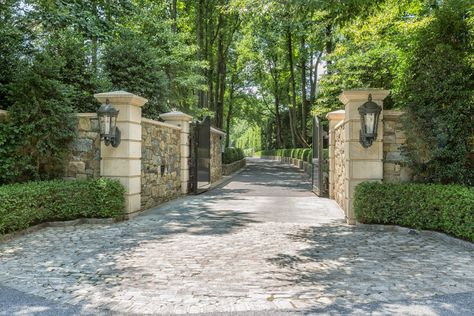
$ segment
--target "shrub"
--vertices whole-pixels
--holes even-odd
[[[474,185],[474,167],[469,159],[470,145],[470,138],[474,133],[474,69],[468,58],[469,54],[473,52],[472,37],[469,38],[467,2],[462,0],[443,2],[430,21],[415,34],[415,41],[409,52],[404,71],[400,73],[400,87],[397,95],[399,104],[403,106],[406,113],[404,127],[407,137],[406,155],[418,181],[436,183]]]
[[[225,164],[229,164],[236,161],[243,159],[245,156],[243,150],[239,148],[235,148],[229,147],[228,148],[227,147],[222,155],[222,163]]]
[[[30,226],[44,222],[70,220],[81,218],[109,218],[124,215],[125,202],[124,197],[125,190],[121,184],[115,180],[102,178],[88,181],[65,181],[61,180],[33,182],[0,186],[0,234],[8,233],[19,230],[25,229]]]
[[[354,207],[356,217],[359,222],[371,224],[392,224],[414,228],[441,231],[467,240],[474,241],[474,188],[457,185],[425,184],[398,184],[366,182],[358,185],[355,192]]]
[[[10,85],[10,96],[14,103],[9,108],[8,118],[0,126],[0,184],[38,180],[48,180],[62,176],[64,159],[68,151],[69,145],[75,134],[76,118],[73,112],[69,97],[70,87],[60,82],[58,78],[58,73],[63,62],[61,58],[54,58],[46,53],[37,55],[31,67],[26,66],[16,74],[14,81]]]
[[[287,157],[299,159],[312,164],[312,158],[313,152],[311,148],[298,148],[296,149],[283,149],[269,150],[265,150],[259,151],[254,154],[257,156],[272,156]],[[323,159],[326,160],[328,159],[328,149],[323,149]]]

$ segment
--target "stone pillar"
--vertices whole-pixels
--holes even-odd
[[[383,110],[380,115],[378,127],[378,136],[376,140],[369,148],[364,148],[359,142],[361,124],[358,109],[361,105],[368,101],[369,94],[372,94],[372,101],[383,107],[383,101],[388,95],[390,91],[379,89],[361,89],[359,90],[351,90],[345,91],[340,95],[339,99],[345,106],[345,137],[344,151],[346,160],[345,164],[346,176],[345,183],[346,207],[345,211],[346,219],[349,224],[355,224],[355,217],[353,207],[353,200],[355,187],[360,183],[366,181],[379,181],[383,180]]]
[[[100,173],[102,177],[118,179],[125,186],[126,212],[129,214],[137,212],[141,209],[141,179],[142,129],[141,125],[142,115],[142,107],[148,100],[130,93],[123,91],[110,92],[95,94],[94,97],[101,103],[105,103],[107,98],[110,104],[120,111],[117,120],[117,126],[121,132],[121,144],[116,148],[110,146],[106,146],[102,140],[101,144],[101,164]]]
[[[168,123],[181,127],[180,138],[180,162],[181,166],[180,171],[181,187],[181,191],[184,195],[188,193],[188,185],[190,172],[189,168],[190,150],[190,123],[192,120],[192,116],[178,111],[173,111],[173,112],[162,114],[159,116]]]
[[[328,113],[326,117],[329,121],[329,180],[329,195],[331,199],[335,198],[334,186],[335,164],[335,137],[334,130],[335,126],[344,120],[345,114],[345,110],[339,110]]]

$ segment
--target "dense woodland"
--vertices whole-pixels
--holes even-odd
[[[250,151],[261,149],[307,147],[311,145],[311,118],[341,107],[337,98],[343,89],[371,87],[389,89],[393,92],[385,104],[386,108],[402,108],[407,112],[406,125],[414,147],[407,148],[408,156],[421,175],[430,181],[472,183],[473,174],[468,154],[472,145],[474,130],[474,5],[472,0],[160,0],[2,0],[0,6],[0,109],[10,110],[17,135],[32,134],[22,151],[35,150],[50,153],[61,150],[54,145],[71,138],[74,126],[65,122],[64,115],[75,112],[93,112],[97,108],[92,93],[121,89],[150,99],[144,109],[145,116],[156,119],[160,114],[175,108],[199,118],[210,114],[215,126],[227,131],[226,146],[240,147]],[[3,125],[0,135],[0,154],[18,162],[13,153],[24,139],[7,133]],[[3,174],[12,173],[10,165],[3,163]],[[34,115],[35,124],[20,124]],[[45,117],[58,119],[46,123]]]

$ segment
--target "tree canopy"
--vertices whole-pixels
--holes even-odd
[[[40,101],[54,89],[54,100],[62,101],[74,112],[91,112],[98,106],[91,95],[108,90],[126,90],[150,99],[143,112],[146,116],[155,119],[162,113],[176,108],[199,118],[210,114],[215,126],[227,131],[226,146],[240,146],[249,152],[262,149],[308,147],[311,143],[311,118],[342,107],[337,98],[343,89],[360,88],[384,88],[393,91],[385,103],[385,108],[400,108],[408,112],[406,126],[411,135],[423,135],[413,140],[413,148],[407,148],[407,154],[422,178],[429,181],[472,182],[472,176],[464,172],[473,140],[474,5],[472,0],[352,0],[344,1],[322,0],[162,0],[90,0],[84,1],[4,0],[0,7],[0,108],[6,109],[25,101],[18,89],[34,82],[31,78],[44,78],[50,85],[43,84],[32,90],[29,96]],[[48,60],[55,60],[54,67],[43,67]],[[444,173],[439,171],[442,165],[452,166]]]

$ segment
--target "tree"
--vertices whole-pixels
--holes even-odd
[[[397,98],[406,111],[405,126],[407,133],[407,145],[406,149],[410,164],[414,168],[417,180],[422,181],[474,185],[474,171],[468,156],[471,149],[470,142],[474,133],[474,69],[468,60],[472,50],[466,17],[469,9],[467,1],[446,1],[433,12],[433,16],[425,26],[417,31],[415,44],[408,56],[398,92]]]

